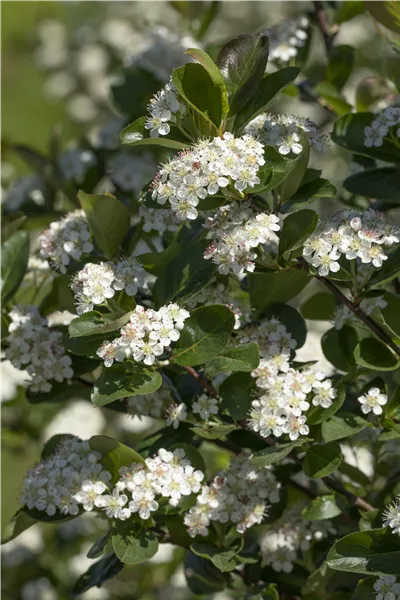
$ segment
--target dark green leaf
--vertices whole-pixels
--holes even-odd
[[[305,474],[312,478],[320,478],[328,476],[336,470],[340,465],[343,458],[340,446],[338,443],[334,442],[323,444],[314,444],[307,452],[304,459],[303,468]]]
[[[315,211],[304,209],[286,217],[284,221],[279,241],[279,253],[281,256],[290,251],[300,248],[309,237],[315,229],[318,223],[318,216]]]
[[[117,521],[112,534],[112,542],[115,553],[121,562],[132,565],[139,564],[153,557],[156,553],[158,549],[158,540],[150,530],[144,530],[139,528],[137,524],[127,521]]]
[[[22,281],[26,271],[29,257],[29,237],[27,231],[17,231],[2,244],[1,253],[1,275],[2,283],[1,298],[3,303],[8,302],[14,295],[18,289]]]
[[[117,441],[110,437],[101,435],[97,435],[90,438],[89,442],[91,449],[99,452],[102,456],[101,463],[105,470],[109,471],[112,475],[112,482],[115,483],[120,477],[119,469],[124,466],[128,466],[134,463],[138,463],[145,464],[144,459],[130,447]]]
[[[380,285],[387,283],[400,275],[400,247],[399,247],[390,254],[388,259],[384,261],[382,267],[375,272],[372,276],[369,282],[369,287]]]
[[[330,442],[352,436],[369,426],[369,422],[357,414],[345,413],[341,413],[333,416],[322,423],[322,436],[326,442]]]
[[[329,329],[322,337],[321,344],[323,352],[328,361],[329,361],[338,369],[346,372],[354,368],[355,363],[354,356],[354,351],[357,345],[358,341],[357,335],[354,329],[348,325],[344,325],[340,330],[333,328]]]
[[[26,392],[26,399],[32,404],[39,404],[45,402],[57,403],[58,402],[63,402],[74,399],[89,400],[90,396],[90,387],[76,381],[69,383],[64,381],[60,383],[56,382],[52,383],[52,389],[48,392],[32,392],[29,388]]]
[[[278,193],[282,201],[285,201],[294,196],[299,189],[304,176],[307,170],[310,154],[310,147],[305,134],[300,134],[300,142],[303,148],[300,154],[299,154],[292,160],[293,166],[290,171],[290,172],[283,182],[278,187]]]
[[[390,30],[398,34],[400,33],[400,6],[398,1],[394,0],[385,0],[383,1],[369,1],[365,9],[371,14],[373,18]]]
[[[235,320],[233,312],[228,308],[222,305],[210,305],[204,307],[198,308],[192,311],[190,318],[186,320],[184,328],[174,350],[173,357],[174,362],[182,366],[194,366],[205,363],[221,353],[229,341],[234,325]]]
[[[339,24],[346,22],[361,14],[365,11],[365,7],[364,3],[357,0],[344,0],[338,7],[338,12],[336,20]]]
[[[206,120],[218,128],[220,125],[222,117],[222,88],[218,85],[216,85],[205,68],[201,65],[196,63],[189,63],[172,71],[172,79],[179,94],[188,104]]]
[[[304,318],[311,320],[326,320],[331,321],[336,308],[336,302],[335,298],[331,293],[320,292],[307,299],[305,303],[301,307],[300,311]]]
[[[91,311],[72,320],[69,326],[69,333],[70,337],[75,338],[83,337],[96,334],[97,335],[104,335],[120,329],[129,322],[132,312],[128,312],[117,319],[110,321],[105,321],[105,316],[97,311]]]
[[[23,509],[19,509],[12,518],[5,528],[2,536],[1,543],[4,544],[12,540],[17,537],[23,532],[29,528],[37,522],[36,519],[28,515]]]
[[[104,582],[116,576],[123,568],[123,563],[118,559],[114,553],[111,553],[106,556],[94,564],[78,579],[73,588],[73,596],[75,597],[87,591],[93,587],[101,587]]]
[[[221,72],[215,63],[209,55],[205,52],[199,48],[189,48],[183,53],[191,56],[200,63],[206,70],[210,76],[214,84],[221,88],[221,92],[223,107],[223,114],[227,113],[229,108],[227,103],[225,83],[224,79]]]
[[[107,259],[111,259],[116,255],[121,244],[129,228],[130,217],[130,213],[128,208],[114,196],[107,194],[102,195],[98,194],[91,195],[80,190],[78,194],[79,200],[87,218],[88,224],[97,245]]]
[[[236,114],[251,100],[261,81],[264,75],[268,59],[268,38],[262,34],[244,34],[232,39],[222,47],[217,57],[216,62],[224,78],[229,97],[229,106],[230,104],[229,116]]]
[[[253,273],[248,276],[249,290],[252,307],[258,310],[263,310],[272,304],[284,303],[298,295],[310,281],[311,276],[299,269],[284,269],[286,270],[264,273]]]
[[[221,405],[221,410],[226,410],[234,420],[241,420],[247,418],[251,405],[251,392],[254,386],[254,380],[249,373],[235,373],[226,379],[221,385],[219,389],[219,394],[222,398]]]
[[[334,185],[326,179],[318,178],[303,184],[302,184],[294,195],[283,203],[281,210],[282,214],[293,212],[303,208],[317,199],[322,198],[334,197],[337,191]]]
[[[395,370],[399,367],[400,363],[399,359],[392,353],[386,345],[376,339],[371,337],[367,337],[360,341],[354,352],[356,363],[369,369],[380,371],[390,371]]]
[[[400,575],[400,537],[393,534],[389,528],[384,528],[380,529],[375,529],[349,534],[336,542],[330,550],[327,557],[327,563],[330,568],[336,570],[364,574],[384,575],[387,574]]]
[[[121,142],[126,145],[133,145],[137,146],[144,145],[156,145],[176,150],[183,150],[189,145],[164,136],[156,137],[144,137],[147,132],[145,125],[146,117],[140,117],[121,131],[120,136]]]
[[[2,216],[1,229],[1,239],[3,244],[11,235],[18,231],[27,217],[20,211]]]
[[[328,494],[330,495],[320,496],[316,498],[303,510],[301,514],[304,519],[312,521],[317,520],[322,520],[334,518],[342,512],[340,508],[337,506],[334,494]]]
[[[398,167],[392,166],[388,166],[371,169],[367,169],[350,176],[344,182],[344,187],[352,193],[358,195],[364,196],[368,198],[373,198],[385,201],[389,201],[394,204],[400,204],[398,191],[400,186],[400,171]]]
[[[351,600],[376,600],[377,594],[373,587],[373,585],[376,580],[373,576],[372,578],[363,579],[358,582],[356,590],[354,594],[351,598]],[[358,1],[354,4],[364,4]]]
[[[91,400],[94,406],[104,406],[109,403],[122,398],[133,396],[150,394],[156,391],[162,385],[162,378],[159,372],[138,366],[133,368],[131,372],[124,371],[123,369],[110,367],[105,369],[95,383],[91,395]]]
[[[238,428],[234,425],[219,425],[211,426],[210,424],[209,428],[195,427],[189,428],[198,436],[208,440],[223,439],[230,433]]]
[[[87,558],[93,559],[97,558],[102,555],[109,540],[111,535],[111,530],[109,530],[93,544],[87,553]]]
[[[286,67],[275,72],[264,76],[257,88],[256,94],[237,115],[235,119],[234,129],[238,134],[253,119],[261,113],[265,111],[270,101],[289,84],[295,80],[300,71],[297,67]]]
[[[196,542],[191,545],[191,551],[198,556],[209,560],[222,572],[228,572],[234,570],[236,567],[235,554],[237,553],[233,550],[229,550],[221,551],[221,549],[201,542]]]
[[[256,453],[252,458],[252,462],[255,466],[264,467],[270,466],[270,465],[280,461],[290,454],[290,453],[294,448],[299,447],[307,440],[305,439],[300,439],[295,441],[266,448],[266,449]]]
[[[252,371],[259,365],[259,354],[258,345],[253,342],[230,348],[226,348],[222,354],[214,359],[211,366],[215,373],[230,371]]]
[[[339,45],[333,47],[331,50],[325,76],[327,81],[333,84],[336,88],[340,89],[344,86],[352,71],[354,63],[354,48],[347,45]]]
[[[114,74],[111,84],[111,92],[113,100],[121,113],[134,120],[146,112],[147,104],[150,99],[160,88],[160,83],[149,70],[137,68],[129,68]]]
[[[226,587],[227,581],[225,576],[208,560],[198,556],[191,552],[187,552],[185,557],[184,566],[184,571],[188,588],[195,594],[214,594],[218,591],[222,590]]]
[[[299,349],[304,345],[307,335],[307,328],[304,319],[296,309],[289,305],[281,304],[275,304],[271,306],[263,313],[263,317],[268,318],[276,317],[287,329],[295,340],[297,344],[296,348]]]
[[[386,307],[381,309],[380,311],[384,320],[386,324],[399,339],[400,337],[400,300],[399,296],[393,294],[385,294],[384,298],[387,303]]]

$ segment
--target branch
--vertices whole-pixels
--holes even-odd
[[[337,481],[331,477],[324,477],[323,480],[326,485],[337,492],[345,496],[348,501],[354,506],[362,510],[368,512],[376,509],[370,504],[362,498],[356,495],[349,491]]]
[[[209,382],[199,374],[196,370],[191,367],[187,366],[183,366],[183,369],[195,379],[196,379],[203,389],[211,396],[215,398],[219,397],[217,392],[210,382]]]
[[[330,50],[331,50],[336,33],[333,34],[329,33],[327,19],[323,4],[321,1],[313,1],[315,16],[317,23],[323,37],[327,53],[329,54]]]
[[[314,277],[323,283],[335,296],[339,301],[343,304],[360,320],[379,338],[399,356],[400,356],[400,349],[392,340],[388,334],[370,317],[357,305],[345,296],[337,286],[331,281],[325,277],[314,275]],[[301,256],[298,260],[304,270],[309,271],[306,261]]]

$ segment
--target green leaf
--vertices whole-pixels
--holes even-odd
[[[328,494],[330,495],[321,496],[316,498],[303,510],[301,514],[304,519],[310,521],[320,520],[331,519],[337,516],[343,511],[337,506],[334,494]]]
[[[370,425],[366,420],[357,414],[347,413],[342,413],[335,415],[322,423],[322,436],[326,442],[330,442],[349,437],[358,433]]]
[[[121,142],[126,145],[132,145],[136,146],[145,145],[156,145],[176,150],[182,150],[188,147],[190,145],[164,136],[156,137],[144,137],[147,133],[145,126],[146,117],[140,117],[121,131],[120,136]]]
[[[72,320],[68,328],[70,337],[75,338],[83,337],[93,335],[102,335],[110,333],[120,329],[129,322],[132,311],[125,314],[118,318],[118,319],[107,322],[105,319],[105,315],[103,315],[97,311],[91,311]]]
[[[400,171],[398,167],[394,166],[389,166],[363,170],[347,178],[343,184],[345,188],[353,194],[390,202],[399,205],[400,203],[398,192],[400,184]]]
[[[184,565],[184,571],[187,584],[191,592],[195,594],[214,594],[218,591],[223,590],[227,584],[226,576],[208,560],[198,556],[191,552],[187,552],[185,556]]]
[[[350,75],[354,65],[354,48],[347,45],[339,45],[333,47],[330,52],[328,65],[327,65],[325,77],[327,81],[333,84],[337,89],[342,89]]]
[[[384,299],[387,303],[387,307],[379,309],[383,318],[385,323],[399,339],[400,337],[400,299],[397,295],[389,294],[385,294]]]
[[[365,7],[364,3],[357,0],[344,0],[338,7],[338,13],[336,19],[337,23],[341,24],[348,21],[361,14],[365,11]]]
[[[279,241],[279,255],[283,255],[287,252],[295,250],[301,247],[310,236],[317,226],[319,218],[315,211],[304,209],[286,217],[284,221]]]
[[[119,367],[113,368],[114,367],[106,368],[95,383],[91,395],[91,400],[94,406],[104,406],[119,399],[138,395],[145,395],[154,393],[162,385],[162,378],[159,372],[138,366],[134,366],[131,371],[124,370]]]
[[[234,425],[216,425],[214,426],[210,425],[208,429],[201,427],[191,427],[190,430],[200,437],[208,440],[223,439],[230,433],[238,428]]]
[[[119,469],[124,466],[128,466],[134,463],[139,463],[145,465],[145,462],[141,455],[128,446],[117,441],[110,437],[102,435],[91,436],[89,443],[92,450],[98,451],[102,456],[101,463],[104,469],[108,471],[112,474],[112,482],[115,483],[120,477]]]
[[[179,94],[188,104],[208,122],[218,128],[220,125],[222,117],[222,88],[218,85],[216,85],[205,68],[201,64],[193,63],[189,63],[172,71],[172,79]]]
[[[74,597],[75,597],[87,591],[93,587],[101,587],[103,583],[117,575],[123,568],[123,563],[118,559],[114,553],[110,553],[92,565],[90,567],[77,581],[74,586],[72,592]]]
[[[1,239],[3,243],[17,231],[18,231],[26,219],[27,217],[21,211],[16,212],[8,215],[3,215],[1,225]]]
[[[150,530],[142,530],[138,525],[128,521],[117,521],[114,525],[112,536],[112,542],[115,553],[121,562],[132,565],[139,564],[153,557],[156,553],[158,549],[158,540]]]
[[[396,33],[400,33],[400,6],[398,1],[394,0],[383,0],[378,1],[369,1],[365,9],[371,14],[373,18],[390,30]]]
[[[2,282],[1,299],[4,304],[12,299],[19,287],[24,277],[27,267],[29,256],[29,237],[27,231],[17,231],[2,244],[1,253],[1,276]]]
[[[332,402],[331,406],[327,408],[324,408],[320,406],[312,406],[307,415],[307,423],[310,425],[314,425],[322,423],[332,416],[340,409],[344,402],[346,397],[346,389],[344,385],[339,385],[337,392],[336,398]]]
[[[338,90],[333,84],[326,81],[321,81],[315,86],[313,91],[315,95],[319,96],[324,101],[328,108],[335,112],[340,116],[345,115],[352,111],[352,106],[346,101]]]
[[[381,528],[348,534],[336,542],[329,551],[327,558],[327,563],[330,568],[335,570],[362,574],[387,575],[387,574],[400,575],[400,537],[393,534],[389,528]]]
[[[110,87],[112,96],[114,103],[123,114],[132,119],[134,119],[145,113],[149,99],[159,90],[160,86],[159,80],[148,70],[135,67],[131,67],[123,70],[113,76]]]
[[[340,446],[338,443],[334,442],[323,444],[314,444],[307,452],[304,459],[303,468],[305,474],[312,478],[320,478],[328,476],[336,470],[340,465],[343,458]]]
[[[253,119],[261,113],[265,111],[269,103],[278,93],[295,80],[300,71],[297,67],[287,67],[264,76],[259,84],[255,95],[236,116],[234,126],[234,131],[240,134],[245,126]]]
[[[235,347],[226,348],[221,355],[217,356],[210,365],[215,373],[230,371],[236,372],[241,371],[245,372],[254,370],[259,365],[259,353],[258,344],[251,342],[246,344],[242,344]]]
[[[254,387],[254,380],[249,373],[236,373],[224,380],[219,389],[219,394],[222,400],[220,406],[222,410],[226,410],[231,417],[236,421],[246,419],[251,406],[251,393]]]
[[[221,549],[201,542],[196,542],[191,545],[190,549],[196,555],[209,560],[222,572],[228,572],[234,570],[237,564],[235,558],[236,552],[233,550],[229,550],[221,551]]]
[[[283,203],[280,211],[284,214],[293,212],[303,208],[317,199],[323,198],[334,197],[337,191],[334,185],[326,179],[318,178],[301,185],[295,194]]]
[[[204,307],[198,308],[192,311],[190,318],[185,321],[185,326],[177,343],[172,357],[175,362],[182,366],[194,366],[205,363],[221,353],[229,341],[234,326],[235,320],[233,312],[228,308],[222,305],[210,305]]]
[[[278,187],[278,193],[282,201],[285,201],[295,195],[300,187],[308,166],[310,155],[310,147],[305,134],[301,133],[300,136],[300,142],[303,148],[300,154],[295,157],[292,161],[293,165],[290,172],[283,182]]]
[[[377,116],[367,112],[362,113],[348,114],[341,117],[335,122],[332,137],[333,141],[343,147],[355,153],[368,156],[388,162],[400,162],[400,150],[395,147],[392,143],[385,138],[381,146],[368,148],[364,146],[364,128],[371,125],[371,123]]]
[[[326,320],[331,321],[337,305],[333,294],[322,292],[320,292],[307,299],[305,303],[301,306],[300,311],[304,318],[311,320]]]
[[[354,355],[354,351],[358,342],[356,331],[351,326],[345,325],[339,330],[333,328],[329,329],[322,337],[321,342],[321,346],[325,357],[338,369],[347,372],[354,368],[355,364]]]
[[[37,522],[37,520],[26,513],[23,509],[19,509],[12,518],[5,528],[2,535],[1,544],[4,544],[12,540],[18,536]]]
[[[244,34],[232,39],[222,47],[216,59],[216,63],[220,70],[224,78],[229,97],[229,106],[230,104],[229,116],[237,114],[251,100],[261,81],[264,75],[268,59],[268,38],[262,34]]]
[[[255,454],[252,459],[253,464],[258,467],[266,467],[280,461],[290,454],[290,453],[294,448],[302,446],[307,440],[303,438],[289,443],[280,444],[275,446],[269,447]]]
[[[371,577],[366,579],[362,579],[358,582],[355,593],[351,598],[351,600],[376,600],[376,592],[373,587],[373,585],[376,580],[374,577]],[[357,4],[364,4],[358,1]]]
[[[397,419],[399,415],[400,417],[400,386],[398,386],[394,391],[390,398],[389,402],[388,403],[385,408],[386,408],[386,414],[389,416],[395,416]]]
[[[296,348],[299,349],[304,345],[307,335],[307,328],[304,319],[296,309],[289,305],[281,304],[277,304],[269,307],[263,315],[266,318],[270,318],[274,317],[280,321],[287,329],[295,340],[297,344]]]
[[[372,337],[367,337],[360,341],[354,352],[356,363],[369,369],[380,371],[390,371],[395,370],[399,367],[400,363],[399,359],[393,354],[386,345]]]
[[[299,294],[309,282],[312,277],[300,269],[288,269],[265,273],[253,273],[248,275],[248,280],[249,290],[252,307],[258,310],[263,310],[272,304],[285,303]]]
[[[111,530],[109,530],[93,544],[87,553],[87,558],[93,559],[97,558],[102,555],[107,544],[111,536]]]
[[[209,55],[205,52],[199,48],[189,48],[183,53],[191,56],[200,63],[206,70],[210,76],[214,84],[221,88],[221,92],[223,107],[223,114],[227,113],[229,109],[226,94],[225,82],[221,72],[215,63]]]
[[[98,247],[107,259],[111,259],[116,255],[123,240],[129,228],[130,214],[128,207],[121,202],[114,196],[107,194],[102,195],[98,194],[90,195],[81,190],[78,193],[78,197],[87,219],[89,227],[94,237],[96,243]]]
[[[372,276],[369,282],[369,287],[386,284],[395,278],[399,276],[400,272],[400,247],[399,247],[390,254],[388,259],[384,261],[382,267],[375,272]]]

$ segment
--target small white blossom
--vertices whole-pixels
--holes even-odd
[[[379,388],[375,387],[369,389],[367,393],[362,395],[358,399],[361,405],[361,409],[364,414],[368,414],[372,411],[376,415],[381,415],[383,411],[382,407],[387,403],[388,399],[387,395],[381,392]]]
[[[219,401],[216,399],[206,394],[203,394],[193,403],[192,408],[194,414],[199,414],[201,419],[208,420],[212,414],[213,415],[218,414],[218,407]]]

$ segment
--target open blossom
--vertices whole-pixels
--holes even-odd
[[[373,587],[376,593],[376,600],[397,600],[398,596],[400,593],[400,583],[397,583],[397,578],[393,575],[381,575],[374,583]]]
[[[208,394],[203,394],[193,403],[192,408],[194,414],[199,414],[200,418],[207,421],[210,417],[212,415],[218,414],[218,406],[219,402],[217,399],[207,395]]]
[[[248,134],[240,138],[236,138],[230,133],[225,133],[221,139],[217,137],[210,140],[202,140],[186,151],[182,152],[168,163],[164,164],[152,184],[152,198],[162,205],[168,201],[172,209],[179,219],[196,219],[198,214],[197,206],[201,200],[222,190],[236,189],[236,194],[261,183],[258,174],[259,169],[265,162],[263,156],[264,146]]]
[[[120,329],[120,336],[109,342],[105,342],[97,349],[97,355],[104,359],[104,363],[106,367],[112,366],[114,360],[119,362],[131,356],[137,362],[142,362],[149,366],[153,364],[158,356],[162,355],[165,349],[169,347],[171,343],[178,340],[185,321],[189,316],[189,312],[175,304],[169,304],[156,311],[137,305],[135,311],[131,314],[129,323]]]
[[[375,387],[369,389],[367,393],[362,395],[358,399],[361,405],[361,409],[364,414],[368,414],[372,411],[376,415],[381,415],[383,411],[382,407],[387,403],[388,399],[387,395],[381,392],[379,388]]]
[[[67,272],[67,268],[71,261],[78,261],[83,257],[87,256],[93,249],[93,239],[88,227],[85,215],[83,210],[78,210],[66,215],[63,219],[51,223],[49,228],[38,237],[39,254],[41,258],[47,260],[52,267],[64,274]]]
[[[400,123],[400,106],[389,106],[375,117],[369,126],[364,127],[364,147],[381,147],[385,137],[389,134],[389,130],[393,127],[393,131],[397,137],[400,137],[400,130],[398,126]]]
[[[177,429],[181,421],[185,421],[187,418],[187,406],[183,403],[178,404],[173,404],[169,407],[167,411],[166,416],[167,425],[171,426],[172,425],[174,429]]]
[[[400,535],[400,495],[393,503],[386,507],[385,511],[383,513],[383,526],[391,528],[394,534]]]
[[[145,128],[150,131],[150,137],[167,136],[170,131],[170,127],[169,123],[175,124],[186,111],[186,107],[184,103],[180,101],[178,93],[171,78],[169,83],[152,98],[147,106],[148,114],[145,124]]]
[[[17,369],[26,370],[30,377],[29,386],[32,392],[50,392],[55,381],[60,383],[73,377],[72,360],[65,350],[63,344],[63,336],[61,332],[50,328],[47,319],[41,316],[37,308],[29,305],[22,307],[16,307],[10,311],[9,316],[11,320],[9,328],[9,334],[6,339],[7,345],[5,353],[7,358]]]
[[[306,43],[309,36],[308,30],[309,26],[309,19],[303,15],[295,19],[286,20],[282,23],[267,30],[266,33],[269,39],[269,53],[270,59],[279,63],[287,63],[292,59],[296,57],[299,51]]]

